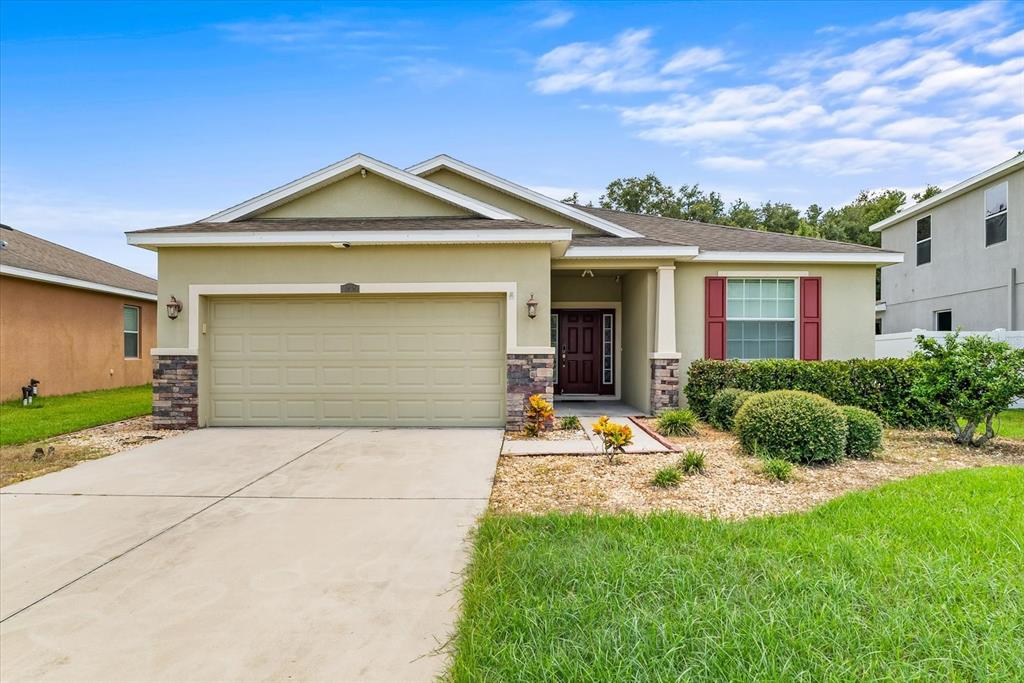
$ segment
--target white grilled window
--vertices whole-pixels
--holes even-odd
[[[795,284],[793,279],[729,279],[727,285],[727,359],[795,358]]]

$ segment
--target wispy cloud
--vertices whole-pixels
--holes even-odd
[[[694,74],[727,66],[727,56],[721,48],[684,47],[665,60],[652,43],[652,29],[629,29],[608,44],[569,43],[540,56],[535,66],[546,75],[533,83],[536,90],[548,94],[585,90],[604,96],[605,104],[615,104],[609,96],[619,93],[658,93],[649,102],[618,107],[619,117],[639,138],[682,148],[695,155],[702,166],[725,171],[752,171],[774,166],[802,166],[838,174],[861,173],[900,165],[942,167],[953,174],[976,170],[1007,158],[1024,143],[1024,38],[1017,11],[999,1],[946,10],[920,10],[860,30],[824,32],[820,49],[783,56],[757,74],[746,68],[742,80],[734,73],[707,84]],[[746,147],[743,157],[734,154],[737,142]]]
[[[575,16],[573,12],[563,9],[556,9],[547,14],[545,17],[534,22],[532,26],[538,29],[555,29],[563,27],[569,23]]]

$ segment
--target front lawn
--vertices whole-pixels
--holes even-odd
[[[477,531],[474,555],[464,589],[463,614],[454,643],[452,678],[457,681],[639,680],[1014,680],[1024,664],[1024,467],[989,467],[928,475],[845,496],[806,513],[727,523],[666,512],[647,516],[563,514],[536,516],[488,514]]]
[[[0,404],[0,445],[18,444],[45,439],[54,436],[151,413],[152,405],[152,389],[150,385],[137,386],[49,397],[38,397],[30,407],[22,406],[20,400],[11,401]]]

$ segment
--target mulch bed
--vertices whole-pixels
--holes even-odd
[[[738,519],[806,510],[851,491],[867,489],[884,483],[931,472],[992,465],[1024,465],[1024,441],[997,439],[983,449],[967,449],[952,444],[948,433],[886,430],[882,452],[867,460],[846,460],[835,465],[794,467],[794,478],[786,483],[769,481],[759,472],[760,460],[743,453],[733,435],[702,425],[697,436],[667,439],[679,449],[692,448],[706,452],[706,474],[686,476],[677,488],[660,489],[649,485],[656,470],[676,463],[680,453],[623,455],[611,466],[600,455],[546,456],[501,456],[490,500],[491,510],[501,513],[590,512],[649,512],[673,510],[708,518]]]

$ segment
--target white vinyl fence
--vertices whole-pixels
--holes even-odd
[[[909,357],[916,348],[916,337],[920,335],[936,339],[943,339],[948,332],[941,332],[921,330],[905,332],[875,335],[875,358],[882,358],[890,357],[901,358]],[[997,329],[989,332],[979,331],[960,331],[961,336],[973,336],[984,335],[998,341],[1005,341],[1015,348],[1024,348],[1024,331],[1018,330],[1010,331],[1002,329]],[[1024,408],[1024,400],[1020,400],[1013,406],[1017,408]]]

